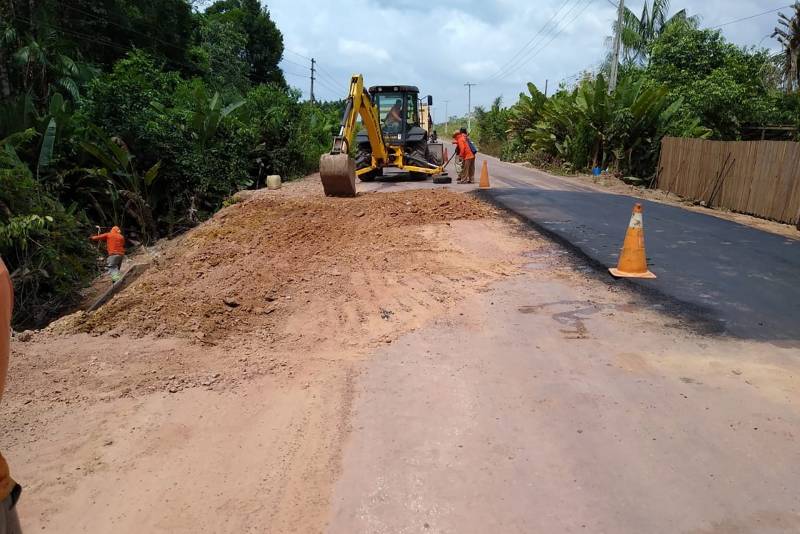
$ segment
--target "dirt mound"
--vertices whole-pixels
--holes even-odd
[[[223,210],[212,219],[183,238],[165,253],[153,267],[130,287],[79,325],[76,330],[97,334],[108,332],[144,335],[191,337],[209,343],[230,336],[253,334],[268,338],[277,334],[276,325],[287,315],[315,299],[329,299],[331,305],[342,302],[351,290],[357,292],[358,278],[350,275],[354,272],[367,270],[441,273],[448,268],[429,253],[420,265],[414,251],[426,251],[426,242],[416,229],[423,225],[463,219],[489,218],[493,212],[488,205],[471,196],[440,189],[379,194],[365,194],[353,199],[331,199],[317,196],[259,195]]]

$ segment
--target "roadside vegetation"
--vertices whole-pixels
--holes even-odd
[[[628,10],[622,32],[622,62],[617,88],[611,93],[608,89],[610,58],[594,72],[586,71],[574,85],[562,85],[548,98],[532,83],[512,107],[504,107],[499,97],[489,109],[474,108],[473,130],[482,151],[510,160],[523,161],[558,172],[582,172],[597,167],[625,176],[637,177],[646,182],[655,177],[661,139],[665,136],[690,137],[724,140],[761,139],[765,127],[782,127],[777,131],[785,139],[796,139],[800,120],[800,99],[797,64],[800,53],[800,3],[795,4],[793,16],[780,18],[774,35],[784,47],[784,52],[776,56],[756,47],[738,47],[726,41],[719,30],[701,28],[698,20],[682,10],[668,17],[669,2],[656,1],[654,5],[647,5],[639,17]]]
[[[300,101],[300,92],[288,86],[278,65],[284,53],[282,34],[257,0],[219,0],[199,13],[188,0],[107,0],[59,2],[55,0],[11,1],[0,4],[0,253],[12,273],[17,302],[14,321],[18,327],[40,325],[74,302],[78,290],[97,273],[97,251],[86,239],[97,227],[119,226],[135,242],[146,243],[184,231],[213,214],[235,191],[262,184],[269,173],[292,179],[314,170],[338,123],[340,103],[314,104]]]

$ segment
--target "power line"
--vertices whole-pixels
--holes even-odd
[[[590,0],[580,8],[581,5],[585,0],[578,0],[575,4],[570,7],[552,29],[551,38],[542,44],[542,41],[528,51],[513,65],[508,69],[504,75],[510,74],[513,70],[517,70],[524,67],[560,35],[568,27],[579,17],[594,0]],[[560,25],[579,7],[578,13],[563,26]],[[542,38],[546,38],[546,33]]]
[[[134,51],[137,47],[130,47],[108,40],[99,40],[97,37],[70,29],[68,29],[41,21],[35,21],[19,15],[13,15],[12,18],[27,24],[38,24],[58,31],[71,38],[94,44],[115,48],[124,52]],[[171,62],[195,70],[199,66],[190,64],[170,58],[166,58]]]
[[[186,49],[178,45],[163,40],[155,36],[144,33],[123,25],[119,24],[108,18],[105,18],[67,4],[64,5],[69,9],[94,19],[95,20],[118,27],[127,31],[161,43],[174,48],[179,51],[186,52]]]
[[[324,78],[317,77],[317,81],[318,81],[320,85],[325,86],[331,90],[335,90],[341,93],[341,89],[336,86],[332,84]]]
[[[334,85],[338,87],[345,88],[345,84],[338,80],[333,76],[329,74],[327,70],[321,67],[317,63],[317,68],[320,74],[321,74],[328,78],[330,82]]]
[[[329,84],[340,88],[345,86],[339,81],[338,81],[317,65],[317,70],[320,75],[320,79],[325,79]]]
[[[109,18],[100,16],[96,14],[86,11],[70,5],[65,5],[69,9],[100,22],[118,27],[129,32],[163,44],[183,53],[189,53],[188,49],[156,37],[115,22]],[[68,30],[61,28],[50,26],[65,33],[71,32],[97,44],[106,44],[112,46],[116,46],[119,50],[121,46],[109,41],[97,41],[94,36],[86,34],[82,34],[73,30]],[[311,61],[313,59],[285,47],[284,50],[304,59]],[[306,68],[306,66],[286,58],[284,58],[280,61],[289,63],[302,68]],[[194,69],[196,65],[192,65],[172,60],[176,63]],[[132,50],[129,48],[121,48],[127,51]]]
[[[332,93],[338,95],[342,96],[343,92],[339,89],[336,88],[332,86],[328,83],[323,80],[318,78],[317,80],[320,86],[326,89]]]
[[[305,55],[299,53],[288,48],[284,47],[284,51],[291,53],[297,56],[307,60],[310,61],[312,58]]]
[[[499,71],[484,81],[489,81],[497,77],[502,76],[503,71],[518,57],[524,52],[526,48],[538,38],[549,24],[571,0],[564,0],[564,1],[550,18],[528,42],[498,70]]]
[[[283,69],[281,70],[285,73],[283,74],[288,74],[300,77],[303,77],[307,79],[310,78],[309,74],[303,74],[286,70],[287,69]]]
[[[554,19],[561,13],[562,9],[568,5],[571,0],[565,0],[551,17],[545,23],[534,36],[493,76],[489,80],[502,77],[507,74],[512,70],[516,60],[527,52],[527,48],[536,41],[538,42],[532,46],[535,48],[539,43],[539,38],[543,37],[545,30],[549,31],[549,27]]]
[[[323,88],[335,94],[341,94],[341,90],[337,89],[323,79],[319,78],[315,78],[316,83],[315,85]],[[310,74],[303,74],[291,71],[284,70],[282,71],[287,75],[308,80],[310,79]]]
[[[517,64],[513,69],[522,69],[544,50],[559,36],[579,18],[594,1],[595,0],[588,0],[569,21],[560,28],[556,28],[558,31],[554,33],[548,41],[529,52],[527,57],[522,60],[522,62]],[[581,4],[584,0],[580,0],[564,16],[569,15],[573,10]]]
[[[40,21],[36,21],[17,15],[10,17],[28,24],[39,24],[58,31],[71,38],[88,43],[99,45],[112,47],[123,52],[131,52],[137,50],[137,46],[130,47],[111,41],[99,40],[93,36]],[[200,66],[171,58],[165,58],[171,63],[185,67],[193,71],[198,71]],[[265,78],[256,76],[252,73],[248,73],[248,78],[257,83],[271,83],[272,81]],[[188,52],[185,48],[181,50]]]
[[[339,94],[346,92],[344,86],[329,74],[328,74],[326,70],[321,67],[318,61],[314,58],[315,68],[315,73],[322,76],[316,76],[315,81],[317,85],[327,84],[327,89]],[[284,58],[280,61],[305,69],[309,66]],[[325,78],[321,77],[325,76]]]
[[[710,28],[711,29],[716,29],[733,24],[753,19],[758,17],[776,12],[785,9],[793,7],[793,5],[788,5],[782,7],[776,8],[763,12],[742,18],[730,21]]]
[[[70,5],[66,5],[67,8],[73,11],[84,15],[97,21],[116,26],[127,31],[147,38],[158,42],[187,54],[188,49],[161,39],[115,22],[110,19],[78,8]],[[297,56],[311,61],[313,59],[295,51],[284,47],[284,51],[289,52]],[[298,66],[306,69],[306,65],[301,64],[284,57],[281,61],[289,63]]]
[[[302,68],[306,68],[306,65],[301,64],[282,57],[281,62],[285,62]]]

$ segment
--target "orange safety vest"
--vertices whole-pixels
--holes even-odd
[[[460,134],[457,139],[457,145],[459,154],[462,158],[466,160],[476,158],[470,147],[465,134]]]
[[[112,231],[107,233],[91,236],[92,241],[106,241],[107,251],[109,256],[116,255],[125,255],[125,238],[118,230],[114,232],[113,228]]]

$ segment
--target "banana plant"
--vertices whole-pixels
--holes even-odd
[[[120,226],[124,225],[121,216],[128,214],[136,221],[144,242],[150,242],[158,237],[158,230],[153,213],[153,208],[160,200],[160,191],[154,186],[159,176],[160,161],[155,164],[142,174],[136,169],[135,159],[121,140],[109,137],[96,126],[90,129],[98,141],[85,140],[81,144],[84,151],[96,159],[103,166],[93,171],[94,175],[102,179],[107,183],[110,197],[114,205],[115,223]]]
[[[711,132],[701,127],[698,120],[685,117],[682,113],[683,100],[671,97],[666,87],[646,84],[644,80],[623,77],[615,91],[610,94],[604,77],[600,75],[596,79],[584,81],[572,92],[561,91],[548,100],[541,109],[539,122],[525,133],[526,140],[536,149],[569,162],[576,169],[589,164],[603,166],[610,165],[626,172],[641,172],[654,166],[659,150],[660,139],[665,135],[678,135],[692,137],[707,137]]]
[[[542,93],[538,89],[534,84],[528,83],[527,87],[530,94],[520,93],[518,102],[510,108],[510,116],[508,122],[508,133],[518,137],[524,137],[526,132],[530,129],[534,127],[541,117],[543,107],[547,101],[547,97]]]
[[[99,73],[97,69],[72,57],[67,52],[74,48],[54,27],[44,27],[36,37],[28,36],[24,44],[17,49],[13,56],[16,63],[32,75],[26,79],[26,89],[33,92],[47,100],[51,94],[57,91],[64,91],[74,102],[80,98],[80,87]]]
[[[207,99],[205,91],[202,86],[199,85],[195,93],[196,105],[196,110],[190,122],[193,134],[203,149],[207,146],[208,141],[214,137],[224,119],[245,104],[246,100],[237,100],[224,107],[222,105],[222,101],[219,92],[215,92],[211,99]]]
[[[224,120],[246,104],[246,100],[240,99],[230,103],[223,107],[223,103],[219,92],[215,92],[213,96],[209,99],[203,85],[198,85],[194,92],[194,110],[188,121],[188,128],[193,138],[203,149],[207,147],[209,142],[216,134]],[[149,103],[153,109],[163,114],[169,111],[164,105],[156,101]]]

